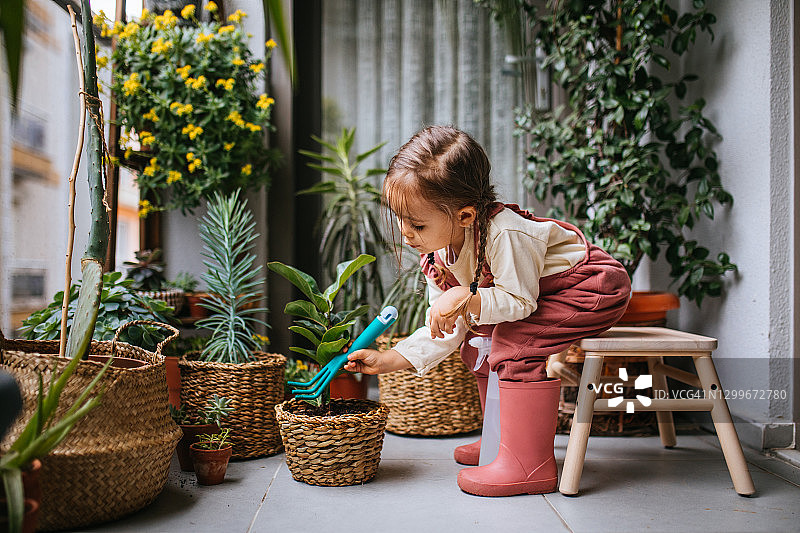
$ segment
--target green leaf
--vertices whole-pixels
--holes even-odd
[[[301,326],[293,325],[288,328],[292,332],[298,333],[313,343],[315,347],[319,345],[320,340],[313,332],[306,328]]]
[[[338,339],[352,327],[353,323],[351,322],[346,322],[346,323],[329,328],[325,333],[321,340],[322,343],[330,342]]]
[[[317,348],[317,350],[314,359],[322,365],[327,364],[333,357],[342,353],[342,349],[349,341],[348,337],[333,341],[321,343]]]
[[[324,315],[322,315],[314,304],[310,302],[302,300],[287,303],[284,312],[289,315],[305,318],[324,326],[328,323]]]
[[[334,299],[346,280],[350,278],[357,270],[367,264],[371,263],[376,260],[375,256],[367,254],[361,254],[355,259],[341,263],[337,267],[336,279],[325,291],[323,296],[331,305]]]
[[[319,290],[316,281],[309,275],[295,268],[276,261],[267,263],[268,268],[285,278],[298,288],[322,313],[329,312],[331,308],[331,300],[328,300]]]

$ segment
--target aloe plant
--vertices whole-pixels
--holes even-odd
[[[369,305],[362,305],[354,309],[334,311],[334,300],[348,279],[366,265],[374,262],[376,257],[366,254],[361,254],[355,259],[338,264],[336,268],[336,278],[324,291],[320,291],[317,281],[307,274],[295,268],[279,262],[268,262],[268,268],[287,279],[305,295],[306,299],[289,302],[286,306],[284,312],[297,318],[289,329],[305,338],[312,344],[313,348],[291,346],[290,350],[308,357],[318,363],[321,367],[325,365],[335,356],[340,354],[351,338],[351,330],[357,319],[369,311]],[[327,404],[331,396],[328,388],[321,397],[323,404]]]
[[[261,265],[254,265],[256,257],[252,251],[255,239],[260,235],[254,231],[255,223],[252,213],[247,208],[247,200],[239,198],[239,191],[226,196],[215,192],[200,225],[200,237],[204,245],[202,253],[207,270],[202,277],[208,288],[209,295],[202,305],[210,310],[210,316],[196,322],[197,326],[211,331],[211,337],[203,350],[201,358],[206,361],[241,363],[254,360],[252,353],[262,345],[255,333],[257,325],[268,325],[257,316],[268,309],[256,306],[263,298],[264,277],[260,275]]]
[[[351,158],[355,129],[343,129],[337,140],[332,143],[315,136],[311,137],[331,153],[298,150],[303,155],[315,159],[320,163],[308,163],[309,167],[331,176],[329,180],[322,181],[307,189],[298,192],[298,194],[324,194],[325,206],[317,223],[320,234],[320,251],[323,263],[332,266],[360,254],[377,255],[387,246],[376,217],[382,193],[368,180],[371,176],[384,174],[386,169],[370,168],[360,175],[357,171],[360,164],[386,144],[380,144]],[[352,307],[370,302],[372,295],[376,303],[383,300],[383,287],[377,263],[368,268],[357,272],[348,283],[348,291],[343,295],[344,307]],[[336,274],[332,267],[328,273],[332,279]]]

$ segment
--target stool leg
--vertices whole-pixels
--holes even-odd
[[[676,446],[676,437],[672,411],[657,411],[656,414],[660,438],[663,446],[669,448]],[[656,391],[663,391],[668,394],[666,378],[664,374],[655,372],[653,369],[656,362],[663,363],[663,356],[648,358],[648,371],[652,375],[654,396],[661,397],[656,395]]]
[[[717,434],[735,489],[738,494],[748,496],[754,494],[755,490],[735,427],[732,421],[728,407],[711,356],[700,356],[694,358],[696,369],[707,398],[712,399],[713,405],[711,415]]]
[[[603,357],[586,355],[585,359],[578,394],[577,401],[572,423],[559,489],[562,494],[569,495],[577,495],[579,488],[580,478],[582,473],[594,409],[597,392],[593,385],[590,391],[589,385],[599,384],[603,361]]]

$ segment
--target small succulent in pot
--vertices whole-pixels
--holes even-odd
[[[135,261],[126,261],[123,263],[127,268],[127,272],[126,279],[132,279],[131,287],[135,289],[145,291],[159,291],[166,284],[166,280],[164,272],[165,266],[162,260],[162,251],[157,248],[152,250],[140,250],[135,252]]]
[[[293,346],[290,350],[308,357],[315,361],[321,366],[326,365],[334,356],[339,355],[351,339],[351,330],[357,318],[367,313],[370,307],[366,304],[352,310],[334,311],[334,300],[345,282],[361,268],[375,260],[374,256],[362,253],[356,259],[340,263],[336,269],[337,276],[333,283],[323,291],[319,289],[316,280],[307,274],[295,268],[279,262],[268,262],[268,267],[291,282],[305,295],[307,299],[290,302],[286,305],[284,312],[297,318],[289,329],[305,338],[313,345],[313,349]],[[330,393],[327,389],[321,396],[308,402],[326,407],[330,400]]]
[[[181,426],[183,435],[176,448],[181,469],[185,471],[192,471],[193,467],[190,449],[192,444],[197,443],[201,436],[219,433],[222,419],[230,415],[235,410],[230,404],[232,400],[215,394],[207,401],[207,407],[198,409],[196,416],[192,416],[188,413],[185,404],[179,407],[169,406],[171,416],[176,423]]]
[[[226,428],[217,433],[199,435],[197,442],[190,446],[192,460],[199,485],[215,485],[223,482],[229,460],[232,454],[232,445],[228,440],[230,429]]]

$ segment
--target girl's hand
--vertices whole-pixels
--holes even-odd
[[[400,353],[392,349],[382,352],[370,349],[362,349],[354,352],[348,356],[348,362],[345,364],[344,369],[351,372],[358,372],[368,374],[381,374],[403,369],[409,369],[414,367]]]
[[[430,318],[431,338],[443,338],[445,334],[453,334],[456,320],[460,314],[455,311],[466,302],[465,301],[471,294],[468,287],[458,286],[447,290],[439,296],[431,307]],[[480,315],[480,294],[472,295],[467,311],[475,315]]]

